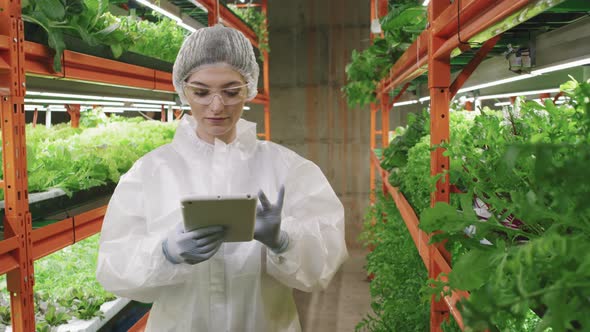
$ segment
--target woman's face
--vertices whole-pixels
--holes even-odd
[[[198,123],[197,130],[198,137],[209,143],[213,144],[215,138],[219,139],[226,143],[230,143],[236,138],[236,125],[241,116],[245,100],[246,87],[238,88],[246,83],[240,74],[228,66],[221,64],[217,65],[207,66],[201,69],[189,76],[186,82],[190,85],[190,89],[185,89],[185,94],[192,111],[192,115]],[[224,105],[228,102],[233,105]]]

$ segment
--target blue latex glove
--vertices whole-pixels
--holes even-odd
[[[264,244],[274,252],[277,253],[283,252],[288,247],[289,241],[288,234],[280,229],[281,221],[281,214],[284,196],[284,187],[281,187],[276,204],[271,204],[262,190],[258,192],[258,197],[261,204],[257,207],[254,239]]]
[[[167,260],[174,264],[185,263],[193,265],[209,259],[216,253],[223,241],[225,231],[222,226],[213,226],[201,228],[190,232],[185,232],[183,226],[179,225],[162,243],[162,250]]]

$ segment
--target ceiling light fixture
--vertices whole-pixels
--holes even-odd
[[[161,110],[162,106],[163,105],[151,104],[144,104],[135,103],[131,104],[132,107],[141,108],[151,108]]]
[[[97,105],[120,106],[124,106],[124,103],[120,102],[112,102],[96,100],[92,101],[84,100],[68,100],[46,99],[32,99],[24,98],[25,103],[44,104],[59,104],[63,105],[67,104],[80,105]]]
[[[587,56],[582,58],[577,58],[576,60],[570,61],[564,63],[553,65],[543,68],[543,67],[533,70],[532,73],[534,75],[539,75],[560,70],[576,67],[590,64],[590,57]]]
[[[507,106],[511,105],[511,102],[497,102],[499,103],[495,103],[494,106]]]
[[[195,28],[191,27],[183,22],[181,18],[173,14],[154,4],[146,0],[135,0],[139,3],[150,8],[151,9],[167,17],[176,22],[180,26],[192,32],[196,30]]]
[[[398,106],[402,106],[414,104],[416,104],[419,102],[416,100],[409,100],[411,101],[406,101],[394,103],[393,105],[394,107]]]
[[[513,97],[517,96],[538,95],[544,93],[556,93],[560,91],[559,89],[544,89],[546,90],[541,90],[525,91],[508,93],[482,96],[477,97],[478,100],[483,100],[496,99]]]
[[[42,96],[47,97],[70,98],[82,99],[97,100],[117,101],[126,102],[130,102],[150,104],[167,105],[176,105],[176,103],[172,101],[157,100],[141,99],[128,98],[114,97],[110,97],[87,95],[70,94],[62,93],[43,92],[37,91],[26,91],[26,96]]]
[[[477,85],[465,88],[460,89],[459,88],[458,93],[462,93],[471,91],[485,88],[499,85],[503,84],[522,80],[530,78],[535,76],[537,75],[529,74],[525,74],[523,75],[517,76],[499,80],[494,81]]]

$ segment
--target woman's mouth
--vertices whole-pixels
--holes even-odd
[[[225,117],[206,117],[208,118],[204,118],[208,121],[215,124],[220,123],[221,123],[227,119],[229,118]]]

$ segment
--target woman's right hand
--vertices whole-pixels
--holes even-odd
[[[207,260],[216,253],[223,241],[225,230],[223,226],[214,226],[206,227],[195,230],[186,233],[181,223],[162,243],[162,250],[167,260],[174,264],[185,263],[193,265]]]

